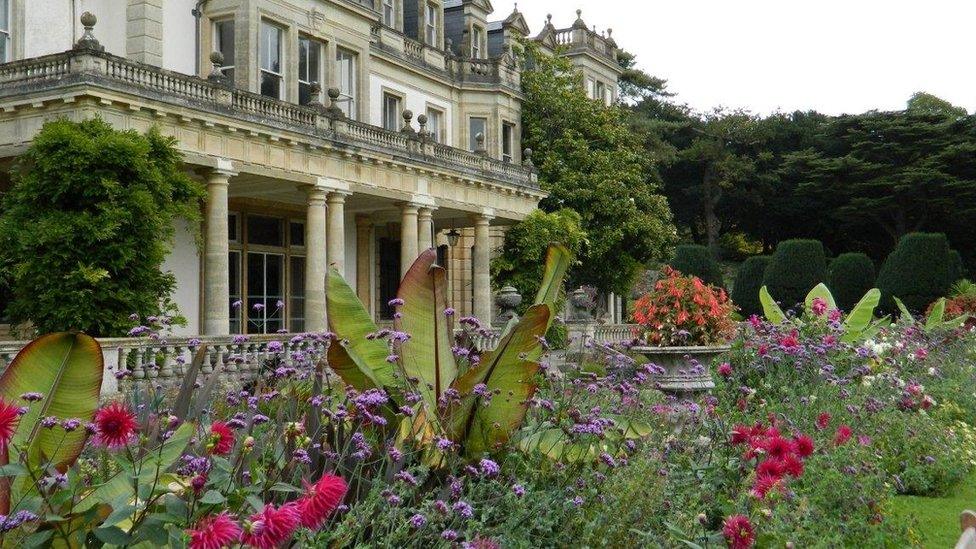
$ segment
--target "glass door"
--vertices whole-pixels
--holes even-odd
[[[283,314],[284,304],[284,255],[279,253],[247,252],[247,333],[253,334],[266,333],[275,333],[284,328]]]

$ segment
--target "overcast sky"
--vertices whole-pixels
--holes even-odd
[[[976,0],[519,0],[517,5],[537,34],[550,12],[557,29],[572,25],[577,7],[583,10],[583,21],[601,31],[609,27],[620,46],[636,54],[641,69],[668,80],[670,91],[678,93],[678,100],[702,111],[721,105],[760,113],[814,109],[828,114],[857,113],[872,109],[901,109],[914,91],[925,90],[974,112],[976,106]],[[513,9],[514,0],[493,0],[496,20],[507,16]]]

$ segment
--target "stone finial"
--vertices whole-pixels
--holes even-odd
[[[525,148],[523,151],[523,166],[530,168],[534,168],[534,164],[532,160],[533,150],[530,148]]]
[[[573,29],[578,29],[587,30],[586,24],[582,19],[582,9],[576,9],[577,18],[573,25]]]
[[[476,145],[475,153],[486,155],[487,151],[485,147],[485,143],[486,139],[484,133],[478,132],[475,137]]]
[[[310,96],[308,102],[305,104],[310,107],[317,108],[323,107],[320,100],[322,90],[321,85],[317,82],[312,82],[310,85]]]
[[[344,118],[344,113],[338,106],[338,99],[340,98],[341,92],[338,88],[328,88],[327,92],[330,102],[329,106],[326,110],[326,114],[331,117],[337,119]]]
[[[407,133],[415,133],[415,131],[412,127],[411,123],[413,116],[413,112],[408,109],[403,111],[401,115],[403,119],[403,126],[400,132]]]
[[[214,51],[209,56],[212,67],[211,71],[207,78],[210,82],[224,86],[229,86],[231,83],[229,78],[223,72],[222,68],[225,62],[225,59],[222,53],[218,51]]]
[[[546,15],[546,26],[551,26],[552,24],[551,22],[553,17],[551,13]]]
[[[428,117],[424,114],[422,114],[417,117],[417,119],[419,126],[419,135],[423,138],[429,136],[428,132],[426,128],[428,121]]]
[[[104,48],[93,35],[93,30],[97,22],[97,17],[90,12],[86,11],[81,15],[80,20],[85,30],[81,38],[74,44],[74,50],[79,51],[104,52]]]

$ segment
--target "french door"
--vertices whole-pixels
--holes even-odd
[[[284,269],[285,261],[284,253],[252,252],[248,251],[247,256],[246,274],[247,278],[247,334],[274,333],[284,329],[285,277]]]

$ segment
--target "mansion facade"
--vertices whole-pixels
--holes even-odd
[[[536,35],[518,11],[493,21],[490,0],[0,0],[0,194],[9,183],[8,170],[46,121],[62,117],[79,120],[97,116],[120,129],[144,131],[154,126],[175,139],[189,171],[207,187],[203,228],[179,227],[173,250],[164,267],[177,277],[174,299],[188,323],[181,332],[208,335],[325,331],[325,276],[330,267],[340,270],[379,321],[391,317],[387,302],[394,297],[400,278],[422,249],[436,248],[449,274],[451,302],[459,313],[490,320],[493,310],[489,263],[504,228],[526,217],[543,197],[529,152],[521,149],[521,66],[515,52],[521,39],[533,39],[548,53],[567,56],[581,70],[589,97],[597,101],[615,102],[619,70],[614,39],[587,27],[579,13],[571,27],[557,29],[549,18]]]

